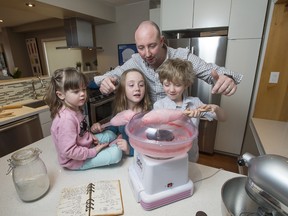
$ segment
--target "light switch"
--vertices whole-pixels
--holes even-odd
[[[278,83],[279,76],[279,72],[271,72],[270,74],[269,83],[273,83],[274,84]]]

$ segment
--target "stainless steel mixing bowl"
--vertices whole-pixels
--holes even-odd
[[[258,215],[258,208],[259,208],[258,204],[251,199],[246,192],[245,188],[246,180],[247,182],[247,177],[236,177],[226,181],[222,187],[221,193],[222,201],[222,215],[237,216],[251,216]]]

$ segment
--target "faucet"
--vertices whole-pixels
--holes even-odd
[[[33,96],[32,94],[33,99],[37,99],[37,92],[36,92],[34,80],[32,78],[32,81],[31,81],[33,93],[32,92]]]
[[[35,87],[35,82],[36,82],[33,78],[31,82],[32,86],[32,91],[33,91],[32,95],[33,99],[38,99],[37,96],[36,88]],[[39,80],[43,89],[44,88],[46,87],[43,81],[40,76],[37,76],[37,77]]]
[[[46,87],[43,81],[40,76],[36,77],[38,78],[41,84],[42,88],[45,88]]]

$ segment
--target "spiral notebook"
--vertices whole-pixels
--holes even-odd
[[[120,181],[118,180],[105,180],[99,181],[85,185],[73,187],[64,188],[61,192],[61,194],[57,212],[57,216],[87,216],[110,215],[122,215],[124,212],[122,197]]]

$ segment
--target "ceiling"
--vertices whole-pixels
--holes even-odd
[[[99,19],[95,17],[91,17],[86,15],[80,14],[76,12],[41,3],[34,0],[30,1],[36,4],[36,7],[30,8],[25,5],[26,2],[22,0],[0,0],[0,19],[4,20],[4,22],[0,24],[0,32],[2,27],[12,27],[21,31],[21,27],[26,26],[25,30],[29,32],[29,27],[27,28],[30,25],[32,29],[32,24],[38,23],[43,28],[48,28],[48,24],[43,24],[43,22],[52,21],[54,20],[55,25],[54,27],[57,27],[57,25],[63,25],[63,19],[69,17],[77,17],[85,19],[91,21],[95,24],[104,24],[106,21]],[[149,0],[96,0],[108,5],[117,7],[118,6],[135,3]],[[152,0],[152,3],[159,2],[161,0]],[[53,24],[49,24],[52,26],[53,28]],[[62,22],[59,22],[60,19]]]

